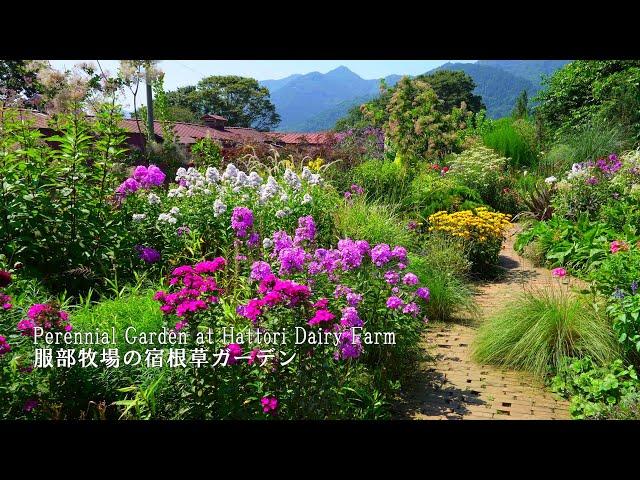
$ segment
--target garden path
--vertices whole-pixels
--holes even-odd
[[[479,307],[479,318],[435,325],[430,328],[424,339],[424,347],[429,358],[422,363],[414,381],[402,395],[403,399],[395,408],[396,418],[413,419],[533,419],[538,420],[569,419],[568,403],[546,389],[542,383],[528,374],[489,365],[480,365],[471,359],[471,348],[477,329],[476,325],[525,288],[547,287],[556,288],[570,288],[568,283],[561,283],[546,269],[536,267],[516,253],[513,246],[519,226],[510,231],[500,256],[500,263],[505,272],[504,276],[497,280],[477,284],[476,300]],[[571,285],[575,285],[578,280],[571,278]]]

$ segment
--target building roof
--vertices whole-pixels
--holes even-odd
[[[193,144],[198,140],[207,137],[218,141],[238,144],[249,143],[279,143],[299,145],[317,145],[327,143],[334,134],[325,132],[317,133],[293,133],[271,132],[261,132],[252,128],[240,127],[226,127],[222,129],[212,128],[205,125],[183,122],[167,122],[173,129],[179,143],[187,145]],[[24,109],[14,109],[33,122],[38,129],[48,128],[50,116],[40,112]],[[121,127],[127,132],[133,134],[145,134],[146,128],[146,121],[142,119],[127,118],[122,120]],[[162,122],[154,120],[154,134],[160,138],[164,135]],[[225,118],[213,115],[210,117]]]

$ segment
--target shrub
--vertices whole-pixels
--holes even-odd
[[[335,227],[340,237],[358,238],[377,243],[396,243],[407,245],[412,244],[413,236],[411,232],[397,214],[397,209],[386,203],[370,203],[362,196],[355,196],[350,200],[345,200],[342,205],[335,213]]]
[[[504,174],[507,163],[507,159],[495,153],[492,149],[482,146],[476,146],[459,154],[450,156],[450,169],[447,175],[456,182],[478,192],[486,203],[495,207],[504,193],[503,191],[507,184],[507,179]]]
[[[552,146],[548,153],[542,156],[537,165],[536,172],[539,176],[546,178],[546,177],[563,175],[566,171],[570,170],[573,163],[581,160],[576,160],[576,154],[574,149],[570,146],[566,144],[557,144]]]
[[[598,364],[605,364],[616,357],[618,350],[614,335],[603,313],[584,297],[550,289],[524,292],[515,300],[505,305],[503,310],[483,324],[478,333],[474,347],[474,356],[479,362],[497,364],[516,369],[529,371],[539,376],[556,371],[565,357],[590,355]]]
[[[474,272],[482,274],[490,273],[493,267],[498,264],[498,258],[501,247],[507,232],[511,225],[506,214],[489,212],[484,206],[473,210],[467,210],[453,213],[439,212],[429,217],[429,232],[441,232],[453,237],[464,240],[469,246],[469,257],[473,265]]]
[[[537,161],[537,154],[535,146],[532,142],[532,137],[531,132],[534,128],[525,120],[514,121],[508,117],[494,122],[492,129],[483,135],[483,140],[484,144],[498,152],[499,154],[509,158],[509,165],[517,167],[530,167],[535,165]]]

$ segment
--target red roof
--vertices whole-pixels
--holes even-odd
[[[277,140],[287,144],[311,144],[313,145],[324,144],[332,140],[333,134],[328,132],[310,133],[290,133],[272,132],[268,134]]]
[[[200,139],[208,137],[222,142],[241,143],[255,143],[280,142],[286,144],[302,144],[317,145],[326,143],[332,138],[333,134],[328,132],[312,133],[297,133],[261,132],[252,128],[240,127],[226,127],[222,129],[211,128],[205,125],[182,122],[169,122],[180,144],[192,144]],[[27,118],[34,122],[35,127],[40,129],[48,128],[49,115],[31,110],[21,109],[16,109]],[[121,125],[127,132],[136,134],[141,132],[144,136],[146,129],[146,120],[142,119],[138,120],[130,118],[122,120]],[[158,137],[163,138],[162,122],[154,121],[154,132]],[[210,117],[224,118],[218,116]]]

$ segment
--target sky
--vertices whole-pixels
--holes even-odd
[[[304,74],[316,71],[324,73],[343,65],[365,79],[378,79],[393,74],[417,75],[437,67],[447,62],[472,62],[476,60],[272,60],[164,60],[159,62],[158,66],[165,74],[165,91],[173,90],[177,87],[196,84],[201,78],[212,75],[236,75],[250,77],[260,80],[279,79],[294,74]],[[70,69],[76,64],[82,62],[92,62],[96,64],[96,60],[51,60],[52,67],[59,69]],[[119,60],[100,60],[101,67],[113,74],[117,72]],[[123,107],[128,110],[133,108],[132,95],[128,94],[123,102]],[[146,102],[144,91],[138,95],[137,104],[143,106]]]

